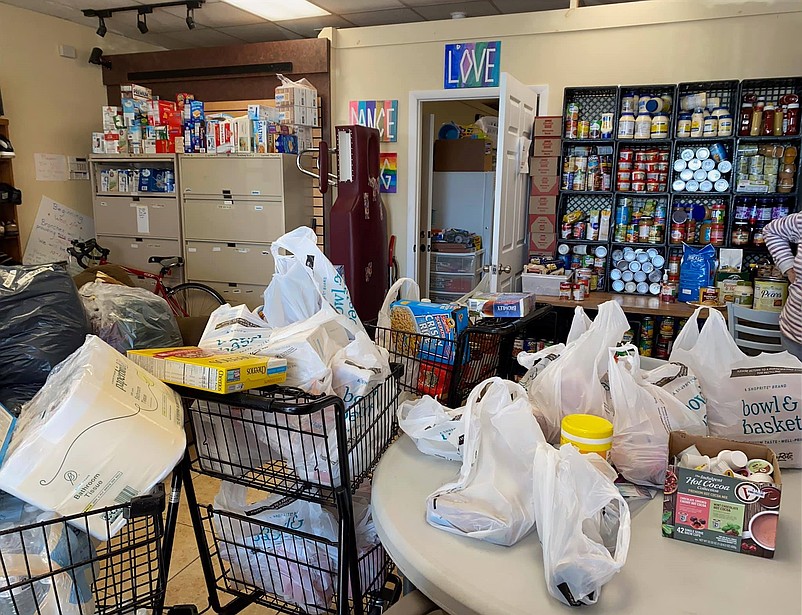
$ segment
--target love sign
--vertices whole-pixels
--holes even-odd
[[[495,87],[499,86],[501,41],[489,41],[484,42],[447,44],[445,50],[444,87],[448,89],[484,87]]]

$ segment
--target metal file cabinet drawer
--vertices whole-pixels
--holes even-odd
[[[255,199],[261,199],[265,197],[281,197],[283,192],[282,181],[282,164],[281,155],[270,156],[225,158],[218,156],[192,156],[180,156],[182,193],[187,197],[219,196],[227,191],[235,197]]]
[[[101,246],[110,250],[109,262],[120,265],[154,273],[158,273],[161,268],[158,264],[147,263],[149,256],[177,256],[182,254],[179,240],[157,239],[146,237],[120,237],[97,234],[97,241]],[[165,278],[165,285],[175,285],[182,281],[183,268],[177,268],[169,278]],[[141,281],[134,280],[138,285],[148,288],[153,287]]]
[[[184,200],[185,239],[217,241],[224,240],[243,242],[271,242],[285,233],[283,204],[280,200],[255,202],[235,199],[227,200],[221,198],[213,199],[193,199]]]
[[[180,239],[180,216],[177,198],[141,198],[137,201],[128,196],[96,196],[94,206],[95,233],[102,235],[147,236]]]
[[[228,303],[233,306],[244,304],[251,310],[255,309],[263,305],[263,296],[266,284],[262,285],[242,284],[202,280],[192,280],[206,285],[217,291],[224,299]]]
[[[187,276],[194,280],[217,281],[257,285],[267,285],[274,271],[274,262],[268,244],[186,241],[186,260]]]

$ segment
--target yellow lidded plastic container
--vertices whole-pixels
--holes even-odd
[[[585,414],[572,414],[566,416],[562,419],[560,445],[570,443],[578,449],[582,454],[595,453],[607,460],[612,445],[613,431],[613,426],[611,422],[601,417]]]

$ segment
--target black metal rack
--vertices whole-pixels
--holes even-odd
[[[43,513],[44,520],[0,530],[0,612],[4,615],[31,615],[56,613],[60,615],[119,615],[135,613],[142,609],[159,615],[163,612],[170,558],[177,519],[181,480],[179,474],[174,474],[166,521],[164,515],[166,500],[164,486],[160,483],[147,495],[139,496],[126,503],[63,517],[52,513]],[[89,526],[105,525],[106,533],[111,536],[111,523],[122,515],[127,523],[107,541],[101,542],[89,537]],[[19,506],[20,514],[25,503],[4,494],[0,498],[5,513],[15,512],[7,507]]]
[[[613,183],[611,192],[579,192],[560,189],[556,226],[560,226],[564,214],[577,209],[585,211],[606,205],[611,211],[611,224],[608,241],[597,241],[562,239],[558,232],[558,244],[576,245],[581,244],[607,245],[608,249],[607,273],[611,268],[611,254],[614,246],[628,245],[634,248],[663,248],[667,260],[671,253],[681,249],[681,244],[672,244],[670,240],[670,220],[675,204],[720,201],[725,202],[725,235],[723,243],[715,247],[744,247],[733,245],[731,240],[736,206],[744,198],[794,199],[791,211],[802,211],[800,182],[802,182],[802,156],[796,157],[797,173],[792,193],[761,194],[737,192],[737,150],[741,143],[794,145],[802,151],[802,131],[797,135],[755,137],[738,135],[738,120],[743,94],[751,92],[763,97],[769,102],[784,94],[795,93],[802,98],[802,77],[788,77],[767,79],[700,81],[675,84],[604,86],[565,88],[564,107],[571,102],[580,103],[580,119],[583,101],[589,113],[599,115],[602,111],[609,112],[608,106],[612,90],[616,91],[614,109],[615,127],[613,144],[606,140],[588,140],[566,139],[563,129],[562,159],[573,147],[593,145],[612,145],[614,149]],[[676,192],[671,187],[674,178],[673,163],[682,148],[708,146],[715,143],[724,145],[733,168],[728,177],[729,189],[722,192]],[[617,134],[622,98],[631,90],[639,95],[656,96],[668,92],[673,98],[668,139],[620,139]],[[665,192],[647,192],[619,191],[616,184],[620,149],[625,148],[642,149],[655,148],[671,151],[668,188]],[[622,198],[668,200],[666,228],[664,242],[657,244],[619,242],[615,240],[616,209]],[[675,138],[682,96],[701,91],[720,99],[720,105],[728,108],[733,120],[733,131],[730,137]],[[744,258],[745,262],[752,262],[768,254],[765,248],[746,245]]]
[[[309,613],[364,614],[390,578],[391,560],[379,543],[358,549],[353,494],[368,479],[379,459],[396,435],[396,415],[403,367],[395,363],[386,379],[348,406],[337,396],[312,395],[294,388],[272,387],[231,395],[221,395],[175,386],[184,399],[195,444],[180,465],[211,608],[217,613],[232,615],[255,603],[283,613],[299,614]],[[259,509],[231,510],[212,504],[198,502],[192,479],[193,471],[261,492],[264,499]],[[300,503],[328,522],[328,531],[306,525],[287,506]],[[219,594],[226,594],[234,598],[224,605]]]
[[[565,89],[564,98],[564,109],[571,103],[578,104],[579,108],[579,120],[589,121],[595,119],[600,119],[603,113],[613,113],[613,127],[611,139],[582,140],[576,139],[567,139],[565,132],[565,124],[563,124],[562,136],[564,140],[573,143],[597,144],[612,143],[617,133],[618,121],[617,107],[618,95],[618,86],[603,86],[599,87],[574,87]]]

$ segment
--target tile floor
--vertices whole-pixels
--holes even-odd
[[[199,554],[185,496],[182,491],[178,522],[172,555],[165,604],[171,606],[182,604],[195,604],[200,612],[208,607],[207,591],[199,558]],[[193,479],[197,501],[202,504],[212,503],[219,489],[220,481],[210,477],[194,474]],[[270,615],[274,611],[258,605],[252,605],[241,612],[245,615]],[[220,597],[224,604],[232,598],[224,594]],[[169,494],[169,480],[165,486]]]

